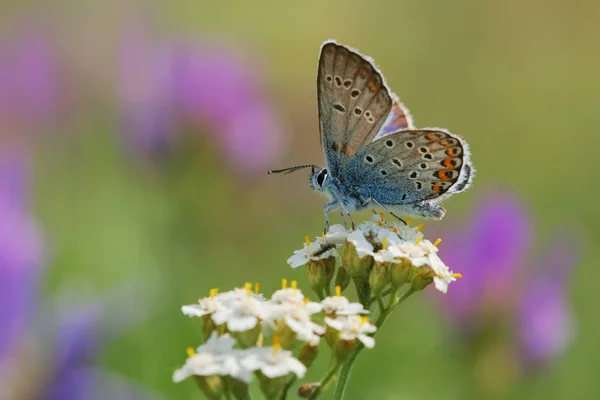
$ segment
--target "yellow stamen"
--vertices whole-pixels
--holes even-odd
[[[462,278],[462,274],[458,273],[453,273],[452,276],[453,277],[458,279]]]
[[[277,354],[281,349],[281,340],[279,336],[274,336],[273,339],[273,354]]]
[[[310,301],[308,297],[305,297],[304,300],[305,305],[309,303]]]
[[[187,347],[186,349],[186,353],[189,359],[190,358],[191,358],[196,355],[196,354],[195,350],[191,347]]]
[[[384,225],[382,221],[378,221],[376,222],[378,226],[382,227]]]
[[[418,237],[415,243],[415,245],[417,245],[422,241],[422,237]]]
[[[443,239],[439,238],[432,244],[437,247],[442,241],[442,240]]]
[[[384,218],[384,214],[385,213],[381,212],[379,214],[381,218],[382,221]]]
[[[260,283],[258,282],[256,282],[254,286],[255,294],[259,294],[260,290]]]
[[[410,225],[411,221],[412,221],[412,217],[407,217],[406,220],[406,224],[409,225]]]
[[[305,236],[304,238],[306,245],[306,246],[310,246],[311,244],[309,236]]]
[[[396,228],[392,228],[392,230],[394,233],[398,233],[398,230]]]
[[[287,279],[283,278],[281,284],[282,289],[286,289],[288,284],[288,283]]]
[[[382,246],[383,250],[386,250],[387,248],[387,238],[384,237],[382,241]]]
[[[423,228],[424,224],[422,223],[421,223],[418,225],[417,232],[420,232]]]
[[[252,284],[250,282],[246,282],[244,285],[244,289],[245,289],[248,296],[249,297],[251,296],[252,292]]]
[[[361,316],[361,325],[367,322],[368,322],[369,318],[366,316]]]
[[[293,289],[297,289],[297,282],[296,280],[292,280],[291,283],[291,288]]]
[[[341,295],[341,287],[342,286],[336,285],[335,289],[335,293],[337,297],[340,297]]]

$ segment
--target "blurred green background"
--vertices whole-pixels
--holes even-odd
[[[600,361],[597,283],[600,272],[595,266],[600,220],[594,174],[600,127],[600,51],[600,3],[596,1],[420,1],[387,1],[221,2],[191,1],[149,2],[121,0],[98,3],[63,0],[51,2],[4,2],[0,7],[0,25],[5,38],[29,23],[51,33],[62,64],[67,89],[61,95],[68,106],[59,122],[44,127],[45,132],[30,141],[35,155],[33,181],[35,212],[47,239],[49,249],[44,294],[49,299],[64,290],[76,288],[86,296],[105,295],[123,282],[133,282],[131,302],[139,307],[144,321],[110,344],[102,353],[99,364],[171,399],[199,398],[193,383],[172,384],[171,372],[183,363],[185,347],[199,344],[199,325],[181,314],[179,307],[207,294],[210,287],[231,288],[249,281],[260,281],[265,294],[277,289],[281,278],[296,279],[306,288],[305,271],[289,269],[285,260],[302,245],[304,235],[319,236],[323,225],[322,198],[311,192],[303,172],[285,177],[231,167],[200,125],[186,126],[184,138],[172,146],[167,161],[138,159],[123,146],[117,73],[119,45],[131,27],[141,25],[156,38],[177,38],[233,48],[261,77],[260,85],[278,120],[281,146],[272,168],[308,163],[323,164],[318,131],[315,78],[319,45],[332,37],[375,58],[390,86],[410,109],[418,127],[444,127],[464,137],[470,144],[477,173],[472,189],[444,203],[449,213],[443,221],[426,223],[425,230],[442,228],[447,232],[460,225],[483,192],[494,189],[515,191],[530,208],[535,225],[535,250],[542,251],[551,229],[578,226],[589,243],[569,289],[577,323],[574,343],[569,350],[541,373],[523,380],[507,395],[511,398],[600,398],[597,374]],[[349,399],[460,399],[471,379],[469,369],[454,352],[439,311],[426,295],[418,295],[398,311],[379,334],[376,348],[360,356],[350,388]],[[318,380],[324,367],[320,364],[308,376]],[[13,133],[4,131],[1,137],[8,141]]]

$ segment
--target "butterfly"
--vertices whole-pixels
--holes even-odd
[[[329,40],[322,45],[318,64],[317,83],[317,93],[321,144],[326,164],[325,168],[314,165],[302,165],[268,172],[286,174],[304,168],[311,168],[310,182],[313,189],[326,195],[330,200],[324,205],[325,223],[325,233],[329,228],[329,212],[337,207],[341,209],[342,218],[346,215],[355,229],[350,211],[368,208],[380,208],[403,221],[394,211],[402,215],[441,220],[446,211],[439,203],[453,194],[464,191],[470,186],[474,172],[467,143],[460,137],[440,128],[415,129],[410,114],[394,93],[390,91],[383,76],[370,58],[349,47]]]

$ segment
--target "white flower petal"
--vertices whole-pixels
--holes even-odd
[[[210,311],[203,309],[200,305],[196,304],[193,304],[189,305],[183,305],[181,309],[184,314],[190,317],[201,317],[205,315],[210,313]]]
[[[375,346],[375,342],[374,338],[371,337],[364,334],[360,334],[359,333],[358,338],[365,346],[365,347],[369,348],[369,349],[374,347]]]
[[[258,320],[255,316],[243,315],[237,315],[230,318],[227,322],[227,327],[230,331],[235,332],[241,332],[250,330],[254,328],[257,324]]]

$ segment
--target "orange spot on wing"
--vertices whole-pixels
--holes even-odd
[[[432,189],[437,195],[440,191],[441,187],[441,182],[435,182],[432,188]]]
[[[341,143],[339,151],[342,153],[346,154],[350,156],[355,154],[356,152],[356,151],[353,147],[348,145],[344,143]]]
[[[452,170],[450,169],[442,169],[444,170],[440,170],[437,172],[437,176],[444,181],[450,181],[451,179],[450,177],[446,175],[449,171],[451,174]]]
[[[448,158],[444,160],[443,163],[444,166],[449,169],[453,169],[454,167],[453,160],[452,158]]]
[[[443,139],[438,142],[444,146],[448,147],[453,145],[453,143],[447,139]]]
[[[457,154],[456,148],[449,148],[446,150],[446,154],[451,157],[455,157]]]
[[[434,141],[437,140],[437,136],[432,133],[428,133],[425,137],[426,137],[426,139],[430,141]]]
[[[367,85],[369,89],[371,92],[375,92],[377,90],[377,86],[375,81],[373,80],[369,80],[367,83]]]

